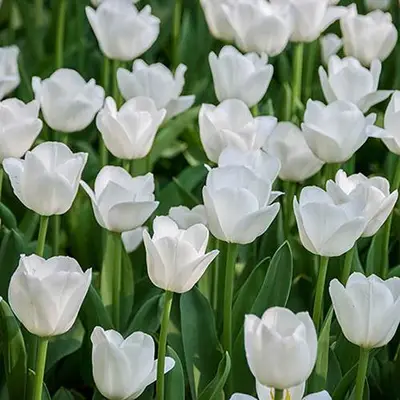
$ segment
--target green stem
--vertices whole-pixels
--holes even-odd
[[[106,94],[107,94],[109,90],[110,78],[110,61],[105,55],[103,59],[102,80],[102,84]],[[99,148],[101,166],[103,166],[107,165],[108,161],[108,152],[103,140],[101,138],[99,139],[100,149]]]
[[[45,245],[47,231],[48,227],[49,217],[47,216],[41,216],[40,218],[40,222],[38,238],[37,242],[36,253],[38,256],[43,257]]]
[[[293,216],[293,199],[296,193],[297,185],[295,182],[284,182],[284,189],[285,193],[283,201],[284,215],[284,231],[286,239],[289,239],[292,224]]]
[[[0,200],[1,202],[2,194],[2,190],[4,175],[4,171],[2,167],[0,165]]]
[[[117,60],[113,60],[112,63],[112,96],[117,104],[117,108],[121,107],[122,101],[122,97],[119,92],[118,87],[117,75],[117,71],[120,66],[120,62]]]
[[[285,97],[285,104],[283,114],[283,121],[289,121],[291,120],[292,112],[292,91],[289,83],[284,81],[283,86]]]
[[[284,400],[284,390],[276,389],[274,389],[274,400]]]
[[[304,43],[297,43],[294,52],[293,74],[292,91],[292,114],[296,114],[297,104],[299,102],[301,102],[302,80],[303,72],[303,67]]]
[[[352,266],[355,252],[356,245],[354,245],[346,254],[345,256],[344,263],[342,271],[341,280],[342,284],[345,285],[351,273]]]
[[[42,25],[43,21],[44,2],[44,0],[35,0],[35,25],[38,30]]]
[[[251,110],[253,117],[257,117],[259,113],[258,106],[257,104],[255,105],[251,108]]]
[[[317,332],[319,331],[323,308],[323,298],[326,278],[329,259],[330,258],[321,256],[320,259],[320,263],[319,267],[317,283],[316,292],[314,303],[313,314],[313,319]]]
[[[123,160],[122,163],[122,167],[127,171],[130,173],[131,169],[131,160]]]
[[[212,303],[213,309],[216,314],[218,307],[218,281],[220,265],[221,265],[220,260],[220,256],[218,256],[215,260],[214,265],[211,266],[213,272],[211,285],[212,287]],[[215,248],[221,251],[221,244],[220,240],[216,239],[215,240]]]
[[[314,42],[309,43],[308,47],[308,51],[306,63],[306,70],[304,94],[304,100],[305,102],[312,97],[312,91],[314,76],[314,71],[319,40],[315,40]]]
[[[173,25],[173,42],[172,46],[173,56],[172,63],[174,71],[175,70],[179,64],[179,39],[181,27],[182,9],[182,0],[175,0],[174,16]]]
[[[113,323],[117,330],[119,329],[120,325],[120,301],[122,282],[122,249],[121,234],[112,232],[113,233],[109,233],[113,236],[114,246],[113,245],[114,253],[114,262],[113,291],[112,295],[113,297],[112,307],[113,309]]]
[[[56,69],[62,68],[64,64],[64,45],[65,29],[65,25],[67,10],[67,0],[59,0],[58,9],[58,16],[56,36],[55,61],[56,59]]]
[[[48,343],[48,339],[44,338],[38,338],[37,354],[36,363],[34,382],[33,391],[33,400],[42,400],[42,392],[44,375],[45,369],[47,350]]]
[[[60,240],[61,220],[61,216],[59,215],[54,215],[52,218],[52,244],[53,256],[58,256],[60,251]]]
[[[367,371],[369,358],[369,349],[367,349],[360,347],[360,356],[359,360],[357,376],[356,381],[355,396],[355,400],[362,400]]]
[[[156,400],[164,400],[164,376],[167,339],[169,321],[173,298],[173,292],[167,291],[166,290],[165,295],[163,313],[160,334],[158,350],[157,376],[156,387]]]

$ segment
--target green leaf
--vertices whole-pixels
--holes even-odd
[[[63,387],[59,389],[53,397],[52,400],[75,400],[75,398],[73,394],[69,391]]]
[[[36,376],[35,371],[34,371],[30,369],[28,371],[28,388],[33,388],[34,386],[35,374]],[[42,395],[42,399],[40,400],[51,400],[51,397],[47,387],[44,381],[43,382]]]
[[[173,347],[167,346],[167,355],[171,357],[175,360],[175,365],[173,369],[166,374],[165,379],[165,400],[185,400],[185,383],[183,367],[178,355],[172,348]]]
[[[366,275],[368,276],[372,274],[377,274],[379,275],[381,267],[382,261],[382,254],[384,235],[384,231],[381,229],[372,239],[367,255],[366,266]]]
[[[3,225],[9,229],[17,229],[17,221],[14,215],[10,209],[4,204],[0,202],[0,217],[1,225]]]

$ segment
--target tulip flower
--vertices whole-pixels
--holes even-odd
[[[171,207],[169,211],[168,216],[178,225],[179,229],[183,229],[185,230],[196,224],[201,224],[207,226],[207,220],[206,213],[204,205],[198,205],[190,209],[184,206]]]
[[[20,158],[29,150],[38,136],[42,128],[43,123],[38,117],[40,107],[38,101],[32,101],[27,104],[16,98],[3,100],[0,104],[0,162],[9,157]]]
[[[57,256],[46,260],[34,254],[29,256],[22,255],[17,268],[11,278],[8,294],[10,305],[14,313],[28,331],[33,334],[44,338],[63,334],[72,327],[76,319],[91,282],[92,273],[91,269],[83,272],[77,261],[69,257]]]
[[[225,41],[230,41],[234,39],[234,32],[227,18],[223,9],[223,5],[228,2],[225,0],[200,0],[200,3],[204,12],[207,24],[210,31],[213,36],[218,39]]]
[[[344,51],[347,56],[351,56],[356,58],[363,64],[367,66],[371,64],[373,60],[378,59],[382,61],[388,57],[396,45],[398,35],[396,27],[392,22],[392,18],[390,13],[385,13],[380,10],[373,11],[366,15],[361,15],[357,14],[357,7],[353,3],[347,14],[341,20],[341,27],[344,45]]]
[[[264,53],[260,56],[255,53],[250,53],[243,55],[232,46],[224,46],[218,56],[212,51],[209,56],[209,61],[213,78],[216,95],[219,101],[230,99],[238,99],[243,101],[249,107],[255,106],[264,96],[272,78],[274,69],[272,65],[268,64],[268,58]]]
[[[87,17],[99,44],[99,46],[103,54],[110,59],[122,61],[130,61],[140,56],[148,50],[154,43],[159,36],[160,28],[160,20],[151,13],[151,6],[146,6],[139,12],[131,0],[120,0],[118,1],[103,1],[96,10],[90,7],[85,8]]]
[[[108,399],[116,400],[137,399],[149,385],[156,381],[157,360],[154,360],[155,352],[155,347],[153,338],[149,335],[142,332],[134,332],[125,339],[117,332],[113,330],[104,331],[102,327],[95,327],[91,335],[91,340],[93,345],[92,354],[93,375],[96,386],[102,395]],[[164,373],[168,372],[175,366],[175,362],[171,357],[166,357]]]
[[[28,208],[43,216],[58,215],[66,213],[71,207],[77,193],[79,186],[79,182],[88,157],[88,153],[73,153],[65,144],[56,142],[46,142],[37,146],[31,151],[27,152],[24,160],[15,158],[6,158],[3,162],[3,168],[9,177],[14,193],[23,204]]]
[[[315,365],[317,353],[317,336],[314,324],[307,312],[294,313],[288,309],[279,307],[272,307],[265,311],[261,319],[254,315],[246,315],[244,328],[246,356],[250,370],[260,384],[280,390],[287,389],[299,385],[307,380]],[[267,359],[271,361],[266,363]]]
[[[186,65],[180,64],[175,71],[175,75],[166,67],[160,63],[148,65],[142,60],[137,60],[133,63],[132,72],[122,68],[118,69],[117,74],[118,87],[123,97],[128,100],[134,97],[144,96],[153,99],[158,110],[165,109],[167,110],[166,118],[169,119],[185,111],[191,107],[195,100],[195,95],[181,96],[185,82],[184,76],[187,69]]]
[[[323,161],[327,163],[343,163],[350,159],[357,150],[363,145],[374,130],[373,125],[376,119],[376,114],[371,114],[365,117],[361,111],[351,102],[338,100],[326,106],[322,103],[318,101],[308,100],[304,117],[304,122],[301,126],[306,142],[316,156]]]
[[[127,253],[131,253],[133,252],[139,247],[143,240],[143,232],[149,228],[146,227],[139,227],[129,231],[122,232],[121,236],[122,242]]]
[[[206,254],[206,250],[209,236],[209,232],[205,226],[201,224],[196,224],[185,230],[179,228],[177,224],[169,217],[164,216],[155,218],[153,225],[154,234],[152,239],[147,231],[143,232],[144,243],[146,250],[146,255],[148,274],[150,279],[154,285],[170,292],[181,293],[189,291],[195,285],[218,254],[218,250],[214,250]]]
[[[327,183],[327,191],[336,204],[343,203],[347,203],[351,202],[352,197],[357,195],[357,188],[360,186],[365,188],[366,206],[362,213],[367,220],[367,224],[362,235],[364,237],[374,236],[388,218],[394,207],[398,198],[398,193],[397,189],[390,193],[390,185],[387,179],[380,177],[376,177],[368,178],[361,173],[348,176],[343,170],[339,170],[336,175],[334,183],[331,179]]]
[[[339,256],[350,250],[364,231],[368,222],[363,214],[366,204],[366,196],[363,187],[359,187],[348,203],[341,204],[341,203],[336,204],[329,194],[320,188],[316,187],[306,187],[301,191],[299,201],[294,197],[293,203],[295,216],[299,231],[300,239],[304,247],[313,254],[329,257]]]
[[[381,72],[381,62],[376,59],[372,61],[370,69],[363,67],[358,60],[352,57],[346,57],[342,59],[336,56],[332,56],[329,60],[328,65],[328,75],[322,66],[319,69],[319,75],[322,89],[327,102],[331,103],[337,100],[349,101],[356,105],[362,112],[366,112],[374,105],[388,98],[392,92],[391,90],[378,90],[379,79]]]
[[[102,106],[104,101],[104,89],[96,84],[93,78],[87,83],[78,72],[74,70],[61,68],[54,72],[49,78],[42,80],[37,77],[32,77],[32,85],[36,98],[40,103],[43,116],[47,124],[54,130],[67,133],[80,131],[86,128],[93,120],[96,114]]]
[[[91,0],[91,4],[96,7],[97,7],[106,0],[95,0]],[[130,1],[132,3],[137,3],[141,0],[127,0]],[[112,1],[116,2],[117,1],[121,1],[119,0],[107,0],[108,1]]]
[[[365,4],[368,10],[370,11],[378,9],[385,11],[389,10],[391,4],[391,0],[365,0]]]
[[[350,277],[345,287],[336,279],[330,282],[329,290],[336,316],[345,337],[352,343],[365,348],[375,348],[384,346],[392,339],[396,331],[400,321],[400,278],[391,278],[385,281],[374,275],[366,277],[360,273],[353,273]]]
[[[20,50],[17,46],[13,45],[12,46],[0,47],[0,99],[2,99],[7,95],[14,91],[19,85],[21,81],[18,66],[18,58]]]
[[[212,169],[207,176],[206,185],[203,189],[203,199],[206,210],[209,229],[215,238],[231,243],[247,244],[252,242],[266,231],[278,214],[280,207],[278,203],[270,204],[276,197],[271,194],[272,183],[257,177],[250,169],[243,166],[229,166]]]
[[[260,149],[277,124],[277,119],[274,117],[264,116],[254,118],[245,103],[240,100],[234,99],[229,99],[216,106],[208,104],[203,104],[199,113],[199,120],[200,136],[202,144],[208,158],[213,162],[217,162],[222,151],[227,147],[234,147],[244,151]]]
[[[279,173],[281,179],[286,181],[301,182],[316,174],[323,166],[324,162],[318,159],[310,149],[301,131],[297,126],[290,122],[280,122],[268,138],[263,148],[270,154],[276,157],[280,160],[281,167]]]
[[[102,135],[103,140],[108,150],[116,157],[130,160],[142,158],[148,155],[152,146],[158,129],[164,119],[166,112],[165,108],[158,111],[154,102],[151,98],[141,97],[134,98],[126,102],[118,112],[115,100],[111,97],[107,97],[104,107],[98,114],[96,120],[96,124],[98,129]]]
[[[343,45],[343,43],[342,39],[337,36],[336,34],[330,33],[320,38],[321,54],[322,60],[325,65],[329,65],[329,60],[331,56],[336,55]]]
[[[157,207],[159,203],[154,200],[154,178],[151,173],[133,178],[126,170],[120,167],[110,166],[104,166],[96,177],[94,191],[88,186],[85,182],[81,181],[81,185],[91,199],[95,218],[100,226],[112,232],[123,232],[132,230],[143,225]]]

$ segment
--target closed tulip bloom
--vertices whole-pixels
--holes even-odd
[[[307,312],[294,313],[288,309],[279,307],[272,307],[265,311],[261,319],[254,315],[246,315],[244,328],[246,356],[250,370],[260,384],[277,389],[287,389],[299,385],[307,380],[315,365],[317,353],[317,336],[314,324]]]
[[[166,113],[165,109],[158,111],[153,100],[145,97],[137,97],[129,100],[118,110],[115,102],[112,97],[107,97],[104,107],[98,114],[96,120],[96,124],[98,129],[102,135],[103,140],[108,150],[116,157],[130,160],[144,158],[150,151],[152,146],[158,129],[164,119]]]
[[[185,111],[191,107],[195,100],[195,95],[181,96],[185,82],[184,76],[187,69],[186,65],[180,64],[177,68],[174,75],[167,67],[160,63],[148,65],[142,60],[137,60],[133,63],[132,72],[122,68],[118,69],[117,74],[117,78],[119,89],[125,99],[128,100],[134,97],[144,96],[153,99],[158,110],[165,109],[167,110],[166,118],[169,119]]]
[[[91,335],[91,340],[93,345],[92,354],[93,375],[96,386],[102,395],[108,399],[113,400],[133,400],[138,398],[149,385],[156,381],[157,367],[157,360],[154,360],[155,354],[155,347],[153,338],[149,335],[142,332],[134,332],[125,339],[117,332],[113,330],[104,331],[102,327],[95,327]],[[164,373],[168,372],[175,366],[175,362],[171,357],[166,357]]]
[[[42,128],[42,122],[38,117],[40,107],[38,101],[32,101],[27,104],[16,98],[3,100],[0,104],[0,162],[9,157],[20,158],[29,150],[38,136]]]
[[[353,155],[366,141],[371,133],[374,129],[373,125],[376,119],[376,114],[371,114],[366,117],[363,114],[354,104],[347,101],[338,100],[326,106],[322,102],[309,100],[307,104],[304,116],[304,122],[301,127],[305,140],[312,151],[318,158],[327,163],[343,163],[350,159]]]
[[[268,64],[268,58],[264,53],[260,56],[255,53],[241,54],[237,49],[232,46],[224,46],[218,56],[212,51],[209,56],[209,61],[213,78],[214,86],[216,95],[219,101],[230,99],[240,99],[249,107],[256,105],[264,96],[267,90],[273,75],[274,70],[272,65]]]
[[[361,111],[366,112],[374,105],[388,98],[392,92],[391,90],[378,90],[379,80],[381,72],[381,63],[378,59],[373,60],[369,70],[361,65],[359,61],[352,57],[346,57],[342,59],[336,56],[332,56],[329,60],[328,67],[328,75],[322,66],[319,69],[319,75],[322,89],[327,102],[331,103],[337,100],[349,101],[358,106]]]
[[[213,236],[219,239],[230,243],[247,244],[252,242],[266,231],[278,214],[280,207],[279,203],[271,204],[276,197],[272,191],[272,183],[258,177],[250,169],[243,166],[229,166],[212,169],[207,176],[206,185],[203,189],[203,199],[206,210],[209,229]]]
[[[321,54],[322,60],[325,65],[328,65],[331,56],[336,55],[343,45],[343,43],[342,39],[335,34],[331,33],[320,38]]]
[[[80,131],[86,128],[93,120],[96,114],[102,106],[104,101],[104,89],[96,84],[93,78],[87,83],[77,71],[65,68],[56,70],[49,78],[42,80],[37,77],[32,77],[32,85],[36,98],[40,103],[43,116],[49,127],[57,131],[67,133]]]
[[[277,124],[277,120],[275,117],[265,116],[254,118],[245,103],[240,100],[234,99],[229,99],[216,106],[208,104],[203,104],[199,113],[199,120],[200,136],[202,144],[208,158],[213,162],[217,162],[222,151],[227,147],[234,147],[244,151],[249,150],[255,150],[261,148]]]
[[[190,209],[184,206],[171,207],[169,211],[168,216],[178,225],[179,229],[187,229],[196,224],[201,224],[207,226],[207,218],[205,209],[204,205],[198,205]]]
[[[88,153],[73,153],[65,144],[56,142],[46,142],[37,146],[31,151],[27,152],[24,160],[15,158],[6,158],[3,162],[3,168],[9,177],[14,193],[23,204],[26,207],[41,215],[47,216],[64,214],[70,209],[75,198],[79,187],[79,182],[88,157]]]
[[[363,64],[367,66],[371,64],[373,60],[378,59],[382,61],[388,57],[396,45],[398,35],[397,30],[392,21],[391,13],[385,13],[380,10],[373,11],[366,15],[361,15],[357,14],[357,9],[355,4],[341,21],[341,27],[344,45],[344,51],[347,56],[352,56],[356,58]]]
[[[366,202],[366,206],[362,213],[367,220],[367,224],[362,235],[364,237],[369,237],[375,235],[380,228],[384,223],[392,211],[398,199],[398,191],[396,190],[390,193],[390,184],[388,180],[382,177],[376,177],[368,178],[361,173],[348,176],[343,170],[339,170],[336,175],[334,183],[331,179],[327,184],[327,191],[337,204],[350,202],[353,196],[357,195],[357,188],[360,186],[365,188]]]
[[[363,186],[358,189],[349,202],[336,204],[327,192],[320,188],[313,186],[302,189],[299,201],[294,196],[293,205],[301,242],[306,249],[312,253],[320,256],[333,257],[342,255],[352,248],[364,231],[367,223],[365,218],[362,213],[366,206],[366,198]]]
[[[396,331],[400,321],[400,278],[391,278],[385,281],[374,275],[366,277],[360,273],[353,273],[350,277],[345,287],[336,279],[330,281],[329,291],[336,316],[345,337],[352,343],[365,348],[376,348],[384,346],[392,339]]]
[[[218,39],[225,41],[232,41],[234,38],[234,33],[233,29],[230,24],[224,11],[222,6],[227,3],[227,0],[200,0],[200,3],[204,12],[207,24],[210,31],[213,36]]]
[[[365,4],[368,10],[370,11],[378,9],[385,11],[389,10],[391,4],[391,0],[365,0]]]
[[[91,198],[94,214],[97,221],[100,226],[110,231],[117,232],[126,232],[142,226],[158,206],[159,202],[155,201],[154,192],[155,188],[153,175],[151,173],[133,178],[126,170],[120,167],[110,166],[104,166],[97,176],[95,181],[94,192],[84,181],[80,181],[83,188]]]
[[[139,247],[143,240],[143,231],[149,229],[146,227],[139,227],[129,231],[122,232],[121,237],[125,250],[128,254],[133,252]]]
[[[47,260],[33,254],[29,256],[22,255],[17,268],[11,278],[8,294],[10,305],[14,313],[28,331],[33,334],[42,337],[61,335],[71,329],[76,319],[81,306],[91,283],[92,269],[83,272],[77,261],[72,258],[63,256],[53,257]]]
[[[118,1],[103,1],[96,10],[90,7],[85,8],[87,17],[97,39],[100,48],[104,55],[111,59],[123,61],[130,61],[140,56],[150,48],[159,36],[160,28],[160,20],[151,13],[151,7],[147,5],[139,12],[131,0],[120,0]]]
[[[2,99],[7,95],[14,91],[19,85],[21,81],[18,66],[18,58],[20,50],[17,46],[13,45],[12,46],[0,47],[0,99]]]
[[[214,250],[206,254],[209,235],[208,229],[203,224],[196,224],[187,229],[179,229],[177,224],[169,217],[163,216],[161,217],[156,217],[153,224],[154,233],[152,238],[146,230],[143,233],[144,244],[146,249],[146,258],[148,273],[150,279],[154,285],[162,289],[178,293],[184,293],[192,289],[202,276],[210,264],[218,254],[218,250]]]
[[[301,182],[316,174],[325,163],[316,157],[309,147],[300,129],[294,124],[290,122],[280,122],[268,138],[264,148],[268,153],[276,157],[280,160],[281,167],[279,173],[281,179],[286,181]]]

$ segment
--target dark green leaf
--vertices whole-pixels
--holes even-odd
[[[384,231],[381,229],[372,239],[368,252],[367,256],[366,265],[366,275],[378,274],[379,276],[382,265],[382,255],[384,235]]]
[[[173,347],[168,346],[167,351],[167,355],[171,357],[175,360],[175,365],[173,369],[166,374],[165,381],[165,400],[185,400],[185,382],[183,369],[182,364],[176,352],[171,348]]]
[[[75,400],[75,398],[73,394],[71,392],[64,388],[60,388],[53,397],[52,400]]]
[[[17,221],[14,215],[10,209],[4,204],[0,202],[0,218],[1,224],[8,228],[9,229],[17,229]]]

